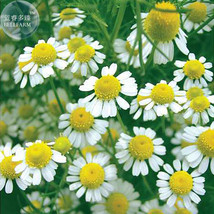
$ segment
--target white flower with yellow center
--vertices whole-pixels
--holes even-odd
[[[152,170],[156,172],[160,170],[160,166],[162,166],[164,162],[159,156],[165,155],[167,149],[162,145],[164,141],[160,138],[155,138],[156,132],[149,128],[146,129],[141,127],[140,128],[134,126],[133,130],[135,135],[136,136],[132,137],[126,134],[122,133],[120,138],[115,147],[117,151],[116,155],[115,155],[118,160],[119,164],[124,164],[123,169],[127,172],[132,166],[132,174],[137,177],[140,173],[145,176],[149,173],[148,163],[152,169]]]
[[[52,15],[53,19],[52,20],[53,22],[57,21],[58,22],[54,25],[58,26],[60,25],[61,27],[68,26],[72,26],[77,27],[82,23],[84,18],[86,17],[83,13],[85,12],[77,8],[65,8],[59,13],[53,13]]]
[[[107,66],[102,69],[102,77],[98,79],[96,76],[92,76],[81,85],[79,89],[82,91],[90,91],[94,90],[95,92],[81,100],[81,102],[86,103],[86,107],[93,115],[97,116],[101,116],[101,114],[103,118],[111,117],[115,117],[117,113],[117,109],[115,101],[121,108],[125,110],[129,108],[129,103],[119,95],[121,93],[127,96],[135,96],[137,93],[137,87],[136,80],[131,76],[131,72],[127,71],[120,74],[116,77],[114,75],[117,70],[117,64],[112,63],[109,68]]]
[[[58,127],[60,129],[65,129],[63,133],[63,135],[68,136],[69,139],[73,146],[77,148],[82,147],[87,143],[91,145],[93,145],[97,143],[101,138],[101,134],[104,134],[106,131],[106,127],[108,126],[108,122],[104,120],[96,119],[94,117],[88,110],[87,112],[85,105],[79,102],[78,104],[74,104],[70,103],[66,105],[66,109],[69,113],[62,114],[59,118],[60,121]]]
[[[132,184],[122,180],[123,179],[119,179],[110,183],[114,186],[114,191],[110,193],[108,197],[103,199],[99,204],[96,204],[90,208],[93,214],[134,214],[138,212],[141,203],[140,202],[140,201],[136,199],[139,197],[139,193],[134,191],[135,190]]]
[[[201,199],[198,195],[203,195],[205,194],[204,185],[205,178],[200,176],[201,174],[196,170],[191,173],[192,174],[188,173],[189,165],[185,162],[181,163],[179,160],[175,160],[174,159],[173,164],[174,170],[169,164],[165,164],[163,167],[166,172],[160,171],[157,176],[161,180],[157,180],[156,184],[159,188],[159,196],[161,200],[166,200],[167,198],[167,204],[170,208],[171,207],[176,203],[177,198],[181,198],[183,200],[185,208],[189,209],[192,205],[192,201],[193,202],[197,204],[199,203]]]
[[[180,14],[176,11],[176,7],[173,3],[163,1],[163,2],[156,3],[155,7],[158,10],[153,9],[148,13],[141,13],[141,17],[143,25],[144,31],[153,42],[157,44],[158,49],[155,49],[154,54],[154,63],[159,64],[165,64],[169,61],[172,61],[174,56],[174,46],[173,41],[175,42],[180,51],[186,55],[190,52],[187,48],[187,42],[186,38],[187,36],[180,27]],[[136,30],[137,25],[135,24],[131,29],[135,28],[131,33],[128,39],[133,45],[137,34],[137,28]],[[146,38],[142,40],[147,43],[150,41]],[[148,55],[147,49],[146,51],[142,53]],[[173,12],[167,12],[163,10],[169,10]],[[142,36],[146,37],[145,35]],[[150,51],[151,54],[151,48]]]
[[[194,29],[195,30],[205,22],[213,15],[214,5],[213,3],[206,1],[208,2],[204,2],[200,0],[199,1],[195,1],[184,5],[184,9],[185,8],[190,10],[185,14],[186,13],[182,13],[182,17],[184,29],[188,31],[186,32],[189,32]],[[210,32],[211,31],[214,24],[214,20],[210,20],[205,26],[196,33],[202,34],[204,31]]]
[[[6,145],[4,146],[0,146],[0,190],[1,192],[5,185],[5,192],[8,194],[12,193],[13,189],[13,180],[15,180],[17,184],[20,189],[24,190],[30,185],[31,179],[29,176],[26,181],[20,178],[20,174],[17,174],[15,171],[15,167],[20,164],[20,161],[16,162],[12,160],[16,151],[22,149],[20,145],[18,144],[14,147],[12,149],[12,143],[6,143]]]
[[[200,173],[204,173],[208,168],[210,161],[210,168],[213,175],[214,173],[214,123],[213,121],[210,127],[202,127],[201,126],[195,127],[188,127],[184,129],[185,133],[183,135],[183,139],[191,143],[191,145],[187,147],[182,149],[182,153],[185,157],[188,162],[189,162],[190,166],[194,168],[198,166],[198,170]]]
[[[51,148],[48,144],[43,141],[39,140],[38,140],[34,142],[25,143],[27,147],[23,150],[17,151],[16,155],[13,158],[14,161],[22,161],[22,163],[21,163],[15,167],[16,174],[17,173],[21,173],[21,177],[24,181],[29,175],[32,175],[32,184],[34,185],[38,185],[41,183],[42,175],[46,181],[49,182],[53,181],[56,173],[57,166],[56,162],[59,163],[65,163],[66,161],[66,157],[62,155],[61,154],[61,153],[52,149]]]
[[[185,79],[183,88],[186,90],[187,90],[195,84],[199,84],[200,83],[203,87],[207,87],[208,85],[206,81],[211,82],[213,78],[213,72],[209,71],[208,69],[212,68],[212,63],[208,62],[206,62],[206,60],[203,56],[199,58],[199,60],[198,61],[195,57],[195,54],[191,53],[190,53],[188,57],[189,60],[187,61],[182,61],[176,60],[174,65],[180,69],[174,71],[174,77],[175,75],[174,81],[179,82],[184,79]]]
[[[89,202],[101,201],[103,197],[108,197],[110,192],[112,192],[114,189],[113,185],[108,182],[117,179],[117,170],[114,164],[108,165],[108,162],[110,158],[109,156],[101,153],[92,157],[91,153],[86,153],[86,160],[81,157],[73,161],[73,165],[69,167],[69,171],[67,172],[71,175],[67,177],[67,181],[73,183],[68,187],[71,191],[79,189],[76,193],[77,197],[80,198],[86,192],[85,199],[88,203]]]
[[[139,105],[143,107],[144,109],[144,114],[146,114],[143,119],[149,120],[153,120],[156,118],[155,114],[159,117],[161,116],[168,115],[168,110],[172,110],[175,113],[177,113],[183,110],[183,109],[180,104],[182,104],[186,102],[185,91],[181,91],[174,81],[171,81],[168,85],[166,81],[162,80],[154,86],[153,84],[149,83],[147,83],[145,89],[141,89],[138,96],[139,96]]]
[[[49,76],[53,76],[55,75],[53,67],[55,67],[61,70],[65,69],[67,67],[68,63],[68,62],[64,60],[69,57],[69,52],[66,45],[61,45],[55,40],[56,39],[52,37],[48,39],[47,44],[44,40],[40,40],[37,42],[39,43],[34,46],[34,48],[30,47],[25,47],[24,50],[25,52],[19,56],[18,66],[14,73],[15,82],[17,83],[21,81],[21,83],[20,87],[23,88],[27,85],[28,75],[29,77],[32,88],[33,87],[38,84],[41,84],[42,81],[41,78],[48,78]]]

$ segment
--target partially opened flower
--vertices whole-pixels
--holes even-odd
[[[198,195],[203,195],[205,194],[204,185],[205,178],[200,176],[201,174],[196,170],[191,173],[191,174],[188,172],[189,168],[188,164],[186,164],[186,162],[181,163],[179,160],[175,160],[174,159],[173,164],[174,170],[169,164],[165,164],[163,167],[166,172],[162,171],[160,171],[157,176],[161,180],[157,180],[156,184],[159,188],[159,196],[161,200],[166,200],[167,198],[167,204],[170,208],[171,207],[175,204],[178,198],[182,198],[184,205],[187,209],[191,208],[193,202],[197,204],[199,203],[201,199]]]
[[[113,185],[108,182],[117,179],[117,170],[114,164],[110,164],[109,166],[108,162],[110,158],[109,156],[101,153],[92,157],[91,153],[86,153],[86,159],[80,157],[73,161],[73,165],[69,167],[69,171],[68,172],[70,176],[67,177],[67,181],[72,183],[69,187],[70,191],[77,190],[76,194],[79,199],[85,193],[85,201],[90,202],[101,201],[103,197],[108,197],[109,195],[114,189]]]
[[[79,89],[82,91],[95,91],[90,95],[81,100],[81,102],[86,103],[86,107],[93,115],[98,116],[102,116],[103,118],[112,117],[116,117],[117,111],[116,102],[121,108],[125,110],[129,108],[129,103],[124,99],[120,95],[121,93],[127,96],[135,96],[137,93],[137,85],[135,79],[131,76],[131,72],[127,71],[120,74],[116,77],[114,75],[117,70],[117,64],[112,63],[110,67],[105,66],[102,70],[102,77],[98,79],[96,76],[92,76],[81,85]]]

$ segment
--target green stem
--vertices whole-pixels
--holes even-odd
[[[125,134],[127,131],[127,130],[124,124],[120,115],[119,111],[117,111],[117,118]]]
[[[113,140],[112,134],[108,126],[107,131],[108,131],[111,142],[112,150],[113,148],[113,153],[116,154],[115,145],[114,138]]]
[[[53,29],[53,25],[51,17],[51,15],[50,10],[51,12],[48,2],[48,0],[45,0],[45,4],[47,8],[48,18],[49,16],[49,21],[51,29],[51,36],[55,35],[54,34]]]
[[[144,183],[147,189],[151,195],[155,195],[154,194],[145,176],[142,176],[143,180]]]
[[[165,127],[166,129],[165,122],[165,116],[163,116],[161,117],[162,123],[162,130],[164,134],[165,132]]]

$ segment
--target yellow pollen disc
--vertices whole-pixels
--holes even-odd
[[[152,39],[159,42],[165,42],[173,40],[178,33],[179,32],[180,22],[180,16],[178,12],[176,12],[176,7],[172,3],[168,2],[160,2],[162,3],[157,3],[154,7],[158,9],[152,9],[149,13],[145,20],[144,25],[145,30],[151,38]],[[166,12],[162,10],[166,10],[175,11],[175,12]]]
[[[55,143],[53,147],[54,150],[58,151],[64,155],[69,151],[72,146],[69,140],[66,136],[62,136],[58,137],[55,141]]]
[[[65,8],[67,9],[63,9],[60,14],[60,18],[63,20],[67,20],[74,19],[76,17],[76,13],[77,13],[75,9],[69,8]]]
[[[132,52],[132,48],[130,43],[127,41],[126,42],[125,47],[128,52],[131,53]],[[137,56],[139,54],[139,50],[137,49],[135,49],[133,53],[134,56]]]
[[[42,168],[46,166],[50,161],[52,157],[52,153],[51,149],[46,143],[42,142],[43,143],[35,143],[31,146],[27,148],[26,149],[26,161],[27,165],[28,165],[33,168]]]
[[[205,68],[203,64],[197,60],[191,60],[186,62],[183,68],[184,74],[191,79],[200,79],[201,77],[205,72]]]
[[[5,33],[4,32],[2,28],[0,28],[0,44],[3,45],[6,43],[7,43],[8,39],[9,39]]]
[[[174,214],[191,214],[193,213],[185,208],[180,208],[174,212],[176,213]]]
[[[158,209],[153,209],[149,210],[148,214],[164,214],[162,210]]]
[[[85,132],[87,131],[93,126],[94,122],[94,118],[91,114],[91,113],[86,111],[85,108],[86,107],[80,107],[74,110],[73,111],[70,116],[70,123],[72,127],[73,128],[77,131],[81,132]]]
[[[86,44],[80,47],[76,50],[74,58],[75,58],[75,60],[82,62],[80,63],[89,62],[94,55],[95,55],[95,51],[94,48],[89,45]]]
[[[15,169],[15,167],[21,163],[21,161],[17,161],[17,162],[12,161],[12,157],[14,156],[10,155],[12,156],[4,157],[5,158],[1,161],[0,166],[0,171],[2,176],[8,179],[15,179],[19,177],[20,175],[21,174],[16,174]]]
[[[98,154],[99,151],[98,151],[97,147],[93,146],[89,145],[91,146],[85,146],[84,149],[83,147],[81,151],[84,157],[86,158],[86,154],[89,153],[93,154],[91,155],[93,156],[97,154]]]
[[[185,195],[189,193],[192,190],[193,186],[193,180],[191,175],[185,171],[176,171],[170,178],[170,182],[169,180],[170,187],[173,192],[174,193],[178,195]]]
[[[196,86],[191,88],[187,91],[186,95],[188,100],[191,100],[195,98],[196,97],[205,95],[204,94],[204,93],[202,89]]]
[[[84,187],[91,189],[95,189],[97,188],[104,182],[105,174],[104,170],[99,164],[95,163],[88,163],[81,169],[80,174],[80,181]]]
[[[187,7],[191,10],[188,15],[188,19],[193,22],[195,23],[199,23],[205,20],[205,19],[207,15],[207,7],[204,3],[200,2],[195,2],[191,4]]]
[[[111,146],[111,138],[113,139],[114,143],[116,143],[119,138],[120,135],[119,134],[117,130],[115,129],[110,129],[111,137],[110,135],[108,131],[105,131],[107,132],[103,135],[102,136],[103,142],[107,145]]]
[[[106,208],[106,210],[109,212],[107,213],[114,214],[126,214],[129,207],[129,202],[125,195],[124,194],[115,192],[116,193],[112,193],[107,199],[105,204]]]
[[[0,120],[0,137],[3,137],[7,132],[8,127],[6,123],[4,121]]]
[[[66,26],[65,26],[61,28],[60,29],[58,34],[59,40],[62,40],[66,38],[69,39],[72,33],[72,29],[70,27]]]
[[[48,105],[49,110],[51,113],[52,114],[55,116],[57,116],[57,117],[61,115],[61,110],[59,105],[56,99],[54,99],[50,101]],[[60,99],[60,101],[63,107],[65,108],[66,104],[64,100],[62,99]]]
[[[105,76],[103,76],[99,79],[96,81],[94,89],[95,91],[95,95],[96,95],[98,99],[110,101],[109,100],[115,99],[118,96],[120,91],[121,91],[121,86],[120,82],[116,77],[109,75]]]
[[[37,64],[46,65],[52,62],[54,62],[57,56],[56,50],[55,49],[52,45],[45,43],[41,43],[36,45],[35,46],[32,52],[32,60]]]
[[[75,38],[70,39],[67,45],[70,52],[73,53],[79,48],[87,43],[85,41],[84,39],[79,37],[75,37]]]
[[[152,155],[154,150],[154,148],[152,140],[148,137],[144,135],[139,135],[132,138],[129,144],[129,150],[132,156],[139,160],[149,159]]]
[[[168,85],[164,83],[159,83],[155,86],[154,87],[151,92],[151,97],[154,102],[160,104],[166,104],[171,103],[174,99],[174,92],[171,86]]]
[[[27,104],[20,106],[19,109],[19,116],[23,119],[28,119],[33,115],[34,109],[31,105]]]
[[[190,102],[190,108],[191,108],[196,112],[202,112],[207,109],[209,108],[210,104],[210,103],[207,97],[203,96],[199,96],[195,98]]]
[[[37,139],[38,139],[39,132],[38,131],[37,127],[33,126],[29,126],[27,127],[26,127],[23,134],[26,141],[27,140],[29,142],[33,142]]]
[[[72,208],[73,203],[72,202],[71,197],[68,195],[63,195],[63,197],[60,197],[58,200],[58,205],[60,209],[65,210],[70,210],[68,209]]]
[[[202,132],[204,133],[201,133],[198,139],[197,144],[199,149],[202,153],[203,154],[206,156],[210,157],[214,157],[214,130],[208,129],[209,130]]]
[[[38,200],[34,200],[30,202],[34,205],[35,208],[40,209],[41,208],[41,204]],[[28,207],[24,208],[26,211],[32,213],[30,212],[34,212],[34,209],[30,206],[26,206]]]
[[[1,55],[0,58],[0,69],[9,71],[14,69],[15,68],[16,62],[15,58],[10,54],[6,53],[5,53]]]

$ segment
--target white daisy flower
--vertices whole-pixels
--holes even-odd
[[[154,5],[158,10],[153,9],[148,13],[141,13],[141,17],[144,30],[152,42],[157,43],[158,50],[157,47],[154,52],[154,63],[159,64],[165,64],[169,61],[172,61],[174,56],[174,45],[173,40],[177,46],[183,54],[187,55],[190,52],[187,48],[187,42],[186,38],[187,36],[180,27],[180,15],[177,11],[173,13],[171,12],[160,11],[163,10],[172,10],[176,11],[176,6],[172,3],[162,1],[164,2],[159,2]],[[136,24],[132,26],[133,30],[128,38],[131,44],[134,44],[137,33],[137,28],[136,30],[137,25]],[[149,44],[148,38],[143,34],[144,39],[142,40]],[[146,56],[148,56],[148,51],[145,51]],[[149,48],[151,54],[151,47],[150,49]]]
[[[83,19],[87,16],[83,14],[85,12],[77,8],[65,8],[59,13],[53,13],[52,15],[53,19],[52,20],[53,22],[57,21],[55,25],[58,26],[60,25],[62,27],[67,26],[71,26],[78,27],[83,21]]]
[[[204,127],[200,126],[196,127],[188,127],[184,129],[185,133],[183,135],[183,139],[191,143],[192,145],[182,149],[182,153],[185,157],[188,162],[189,162],[190,166],[194,168],[198,166],[198,170],[200,173],[204,173],[208,168],[210,161],[210,168],[213,175],[214,173],[214,123],[213,121],[210,127]]]
[[[27,177],[26,181],[19,177],[21,176],[15,172],[15,167],[20,164],[20,161],[16,162],[15,162],[11,159],[13,158],[16,151],[22,149],[20,145],[18,144],[14,147],[12,149],[12,143],[6,143],[6,145],[4,146],[0,146],[0,192],[5,186],[5,192],[8,194],[12,193],[13,189],[13,180],[17,181],[16,182],[16,183],[20,189],[24,190],[30,185],[31,179],[30,177]]]
[[[108,122],[104,120],[96,119],[95,118],[91,113],[86,110],[85,105],[79,102],[78,104],[74,104],[70,103],[66,105],[66,109],[69,113],[62,114],[59,118],[60,121],[58,127],[60,129],[65,129],[63,133],[63,135],[68,136],[69,139],[73,146],[77,148],[82,147],[87,143],[91,145],[93,145],[97,143],[101,138],[101,134],[104,134],[108,125]]]
[[[184,8],[191,10],[186,13],[182,13],[182,17],[183,25],[184,29],[188,31],[186,32],[189,32],[194,29],[195,30],[201,25],[205,22],[213,15],[214,5],[213,3],[206,1],[208,2],[204,2],[200,0],[190,3],[186,4],[185,3]],[[214,20],[212,20],[208,23],[201,29],[196,33],[202,34],[204,31],[209,32],[211,31],[213,26],[214,26]]]
[[[134,214],[138,212],[141,203],[140,202],[140,201],[136,199],[139,197],[139,193],[135,191],[135,190],[132,184],[126,181],[121,180],[123,179],[119,179],[110,183],[114,186],[114,190],[108,197],[103,199],[102,201],[97,204],[93,205],[91,208],[92,213],[95,214],[117,214],[121,213],[128,214]]]
[[[55,26],[54,29],[54,37],[59,41],[63,41],[63,39],[69,39],[73,32],[73,29],[71,27],[67,26],[62,26],[64,27],[60,26]]]
[[[178,197],[182,199],[184,203],[185,208],[189,209],[192,205],[192,201],[193,202],[197,204],[199,203],[201,199],[198,195],[203,195],[205,194],[204,185],[205,178],[200,176],[201,174],[196,170],[191,173],[192,174],[188,173],[189,165],[185,162],[181,163],[179,160],[175,160],[174,159],[173,164],[174,169],[168,164],[164,164],[163,168],[167,172],[160,171],[157,176],[161,180],[157,180],[156,184],[159,188],[159,196],[161,200],[166,200],[167,198],[167,204],[170,208],[171,207],[175,204]]]
[[[121,93],[127,96],[135,96],[137,93],[137,87],[136,80],[131,76],[131,72],[127,71],[120,74],[116,77],[113,77],[117,69],[117,64],[113,64],[108,68],[107,66],[102,69],[102,77],[98,79],[96,76],[92,76],[81,85],[79,89],[82,91],[90,91],[94,90],[94,92],[90,95],[81,100],[81,102],[86,103],[86,108],[95,116],[101,116],[101,114],[103,118],[111,117],[115,117],[117,113],[117,109],[115,101],[121,108],[125,110],[129,108],[129,103],[119,95]]]
[[[156,132],[149,128],[146,129],[141,127],[139,128],[134,126],[133,130],[135,135],[136,136],[132,137],[123,133],[122,133],[120,138],[115,147],[116,147],[117,152],[115,156],[120,164],[124,164],[123,169],[127,172],[132,166],[132,174],[137,177],[140,173],[145,176],[149,173],[148,163],[152,169],[152,170],[156,172],[160,170],[160,166],[162,166],[164,162],[159,156],[165,155],[166,151],[165,146],[161,145],[164,141],[160,138],[155,138]]]
[[[23,88],[25,87],[27,83],[28,77],[29,76],[30,83],[32,87],[43,82],[43,78],[48,78],[49,76],[53,76],[55,75],[53,67],[55,67],[61,70],[65,69],[67,67],[68,63],[68,62],[64,60],[69,57],[69,52],[66,45],[61,45],[55,40],[56,39],[52,37],[48,39],[47,43],[43,40],[39,40],[37,44],[33,47],[35,48],[29,47],[25,47],[24,50],[25,52],[19,56],[19,66],[16,68],[14,73],[15,83],[17,83],[21,81],[21,83],[20,87]]]
[[[91,153],[86,153],[86,160],[81,157],[73,161],[73,165],[69,167],[68,173],[71,175],[67,177],[67,182],[71,182],[69,188],[71,191],[79,189],[76,193],[77,197],[80,198],[86,192],[85,199],[88,203],[89,202],[101,201],[103,197],[108,197],[109,193],[113,191],[114,189],[113,185],[108,182],[117,179],[117,174],[116,176],[117,170],[114,164],[108,165],[108,162],[110,158],[109,156],[101,153],[92,157]]]
[[[36,140],[38,141],[26,143],[26,147],[27,146],[24,150],[18,151],[13,159],[15,161],[23,161],[23,162],[15,167],[16,174],[17,173],[21,173],[21,177],[24,181],[29,175],[32,175],[32,184],[34,185],[38,185],[41,183],[42,175],[46,181],[49,182],[53,181],[56,173],[57,166],[56,162],[59,163],[65,163],[66,161],[66,157],[62,155],[61,154],[61,153],[52,149],[51,148],[48,144],[43,141],[39,140]]]
[[[199,60],[196,59],[195,54],[191,53],[190,53],[188,57],[189,60],[185,61],[182,61],[176,60],[174,65],[180,69],[174,71],[174,77],[175,75],[174,81],[179,82],[185,78],[184,84],[183,87],[186,91],[187,90],[195,84],[199,85],[198,84],[200,83],[203,87],[207,87],[208,85],[206,81],[211,82],[213,78],[213,72],[212,72],[209,70],[208,69],[212,68],[212,63],[208,62],[206,62],[206,60],[203,56],[199,58]]]
[[[151,83],[147,83],[145,89],[141,89],[139,93],[139,106],[143,106],[145,117],[144,115],[144,120],[153,120],[157,117],[168,115],[168,110],[172,110],[175,114],[179,112],[183,109],[180,104],[182,104],[186,102],[185,91],[181,91],[174,81],[171,81],[168,85],[166,81],[162,80],[157,84],[155,86]],[[137,114],[141,114],[141,110],[138,110]]]

